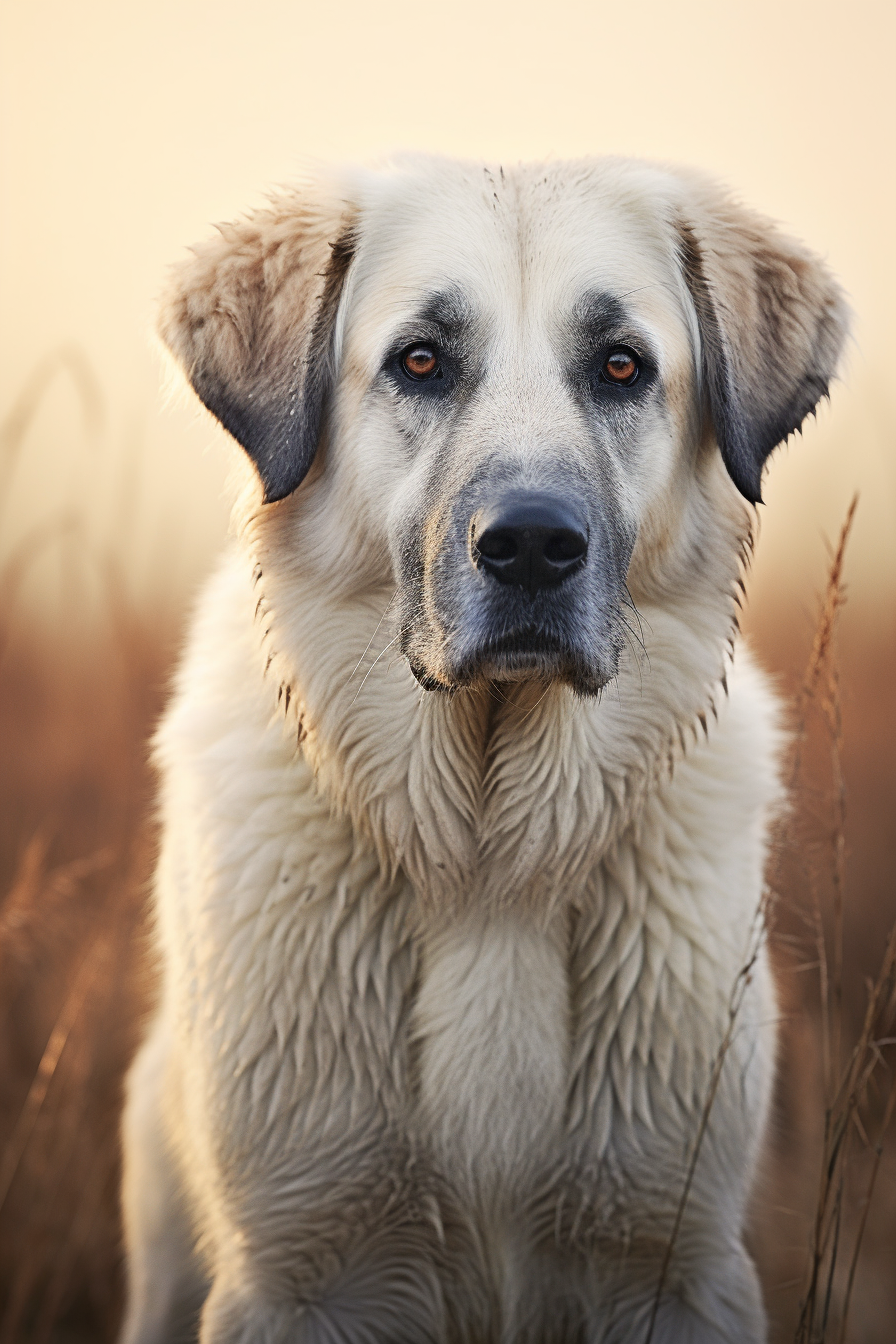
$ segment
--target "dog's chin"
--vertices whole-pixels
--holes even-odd
[[[425,690],[451,694],[465,688],[483,687],[495,682],[508,683],[538,682],[546,685],[563,684],[580,697],[595,697],[615,676],[616,669],[606,670],[593,666],[573,651],[562,647],[540,647],[520,645],[505,648],[486,645],[480,650],[470,652],[457,662],[435,671],[418,659],[408,656],[409,667],[418,682]]]

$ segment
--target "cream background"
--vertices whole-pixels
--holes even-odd
[[[862,496],[848,571],[854,600],[891,609],[896,589],[896,320],[894,129],[896,125],[896,7],[884,0],[855,7],[819,0],[580,2],[557,6],[500,3],[400,4],[181,1],[7,0],[2,17],[2,415],[9,412],[38,362],[59,346],[75,344],[94,372],[103,405],[103,424],[84,431],[80,403],[67,376],[56,377],[33,419],[0,512],[0,554],[6,556],[33,529],[65,510],[81,515],[95,556],[117,553],[135,588],[184,594],[204,570],[225,529],[226,436],[184,396],[165,406],[147,332],[165,267],[214,222],[259,202],[269,185],[288,181],[304,158],[368,159],[400,147],[503,160],[609,151],[695,163],[727,179],[745,199],[778,219],[828,257],[850,294],[858,316],[846,377],[814,425],[777,457],[769,485],[753,591],[761,600],[817,587],[824,563],[823,535],[834,536],[854,488]],[[57,591],[60,563],[43,563],[35,595]]]

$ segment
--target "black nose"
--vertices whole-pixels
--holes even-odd
[[[494,504],[481,509],[472,520],[470,536],[472,558],[477,566],[501,582],[521,586],[532,595],[540,589],[558,584],[583,565],[587,551],[588,540],[584,525],[571,506],[553,497],[541,494],[517,492],[503,497]]]

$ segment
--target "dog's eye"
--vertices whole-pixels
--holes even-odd
[[[437,374],[439,370],[437,351],[431,346],[426,344],[415,344],[404,351],[401,357],[401,364],[404,371],[407,375],[416,380],[426,380]]]
[[[602,368],[602,373],[606,381],[620,385],[630,385],[637,380],[640,370],[640,365],[637,355],[627,347],[620,346],[612,349],[607,355]]]

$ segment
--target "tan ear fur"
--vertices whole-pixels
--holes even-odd
[[[703,375],[718,443],[730,475],[743,495],[753,503],[760,501],[762,469],[771,451],[802,423],[828,393],[848,331],[848,310],[841,290],[823,262],[801,244],[781,234],[770,221],[740,205],[712,184],[692,177],[678,225],[683,266],[697,314],[701,336]]]
[[[269,207],[235,223],[219,226],[217,238],[194,249],[192,258],[178,269],[159,316],[160,334],[185,371],[197,395],[253,459],[263,483],[265,503],[281,499],[297,488],[310,466],[318,443],[326,396],[330,386],[332,333],[342,284],[352,256],[351,208],[311,188],[279,196]]]

